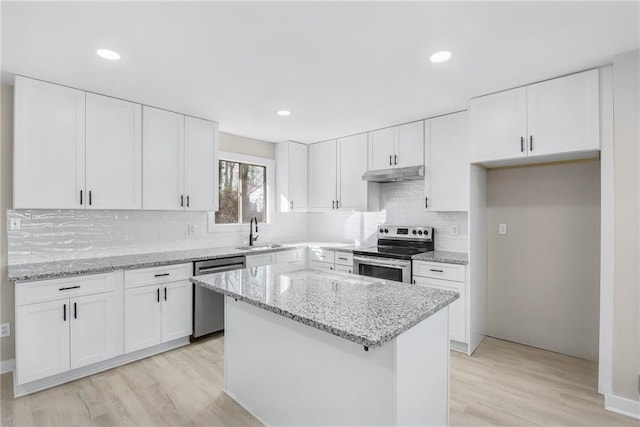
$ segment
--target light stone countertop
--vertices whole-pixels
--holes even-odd
[[[316,243],[302,242],[300,243],[284,243],[281,247],[275,248],[264,247],[256,250],[245,250],[235,247],[199,248],[157,252],[145,252],[130,254],[84,258],[76,258],[43,262],[8,265],[8,280],[13,281],[27,281],[48,279],[100,273],[112,271],[152,267],[235,256],[260,254],[284,251],[294,248],[311,247],[319,247],[347,251],[352,245],[345,243],[336,243],[326,242]]]
[[[411,258],[414,260],[454,264],[467,265],[468,263],[468,254],[463,252],[436,251],[432,251],[415,255]]]
[[[273,265],[191,277],[193,283],[312,327],[325,331],[369,348],[379,347],[440,310],[460,297],[458,293],[430,287],[425,287],[332,271],[321,270],[289,265]]]

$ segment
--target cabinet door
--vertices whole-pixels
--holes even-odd
[[[335,265],[334,267],[336,272],[337,271],[348,273],[352,273],[353,271],[353,266],[348,266],[336,264]]]
[[[467,343],[466,336],[466,307],[465,286],[465,282],[457,282],[435,279],[419,277],[414,276],[413,281],[415,285],[427,286],[457,292],[460,294],[460,298],[449,305],[449,325],[450,339],[463,343]]]
[[[69,299],[21,306],[16,307],[16,356],[17,376],[16,380],[18,384],[23,384],[46,377],[64,372],[70,369],[69,339]]]
[[[367,181],[362,181],[362,176],[367,170],[367,133],[361,134],[339,139],[337,142],[338,152],[338,162],[339,166],[338,171],[338,207],[342,210],[367,210]]]
[[[162,343],[188,336],[192,334],[192,302],[193,286],[190,281],[184,280],[163,285],[161,299],[162,297]]]
[[[368,133],[368,149],[369,153],[368,170],[375,170],[388,169],[393,167],[394,143],[394,128],[391,127],[374,131]]]
[[[142,209],[142,105],[113,98],[87,93],[86,98],[86,175],[87,207],[95,209]]]
[[[269,254],[265,254],[247,255],[245,258],[245,262],[246,268],[253,267],[269,265],[277,263],[276,258],[276,254],[271,253]]]
[[[160,286],[148,286],[130,289],[125,290],[125,353],[143,349],[161,343],[161,317]]]
[[[325,211],[335,209],[336,193],[337,165],[336,158],[336,140],[332,140],[324,142],[313,144],[308,147],[309,187],[308,202],[309,200],[309,210],[320,211]]]
[[[528,136],[527,147],[530,156],[578,151],[595,150],[600,150],[599,129],[599,107],[598,70],[589,71],[539,83],[527,87],[527,102]]]
[[[311,262],[310,260],[310,268],[320,269],[325,270],[330,270],[334,271],[335,267],[333,263],[328,263],[316,261],[312,260]]]
[[[403,167],[421,165],[423,164],[424,150],[424,121],[419,121],[394,127],[395,137],[394,162],[394,167]]]
[[[469,152],[470,146],[468,112],[462,112],[426,121],[425,126],[426,133],[425,156],[425,196],[427,200],[427,211],[467,211],[469,207],[470,166],[469,161]]]
[[[171,112],[150,107],[143,106],[143,208],[150,210],[179,210],[183,208],[181,201],[184,195],[184,116]]]
[[[185,207],[191,210],[212,211],[218,211],[218,123],[186,116],[185,121],[185,160],[186,185],[185,192]]]
[[[14,198],[13,207],[17,209],[35,208],[56,209],[77,209],[82,208],[80,192],[84,191],[85,177],[85,92],[65,87],[17,76],[15,82],[14,127]]]
[[[293,142],[289,142],[289,172],[288,176],[289,190],[289,201],[293,211],[300,212],[304,212],[307,208],[307,146],[303,144]]]
[[[470,112],[472,143],[471,161],[476,162],[506,159],[526,156],[526,146],[525,141],[527,134],[526,107],[526,88],[522,87],[470,100]]]
[[[70,332],[71,370],[117,356],[117,340],[122,337],[122,331],[116,327],[122,323],[113,320],[114,314],[117,310],[116,292],[104,293],[71,299],[69,312],[70,322]]]

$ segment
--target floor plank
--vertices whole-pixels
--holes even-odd
[[[219,335],[190,345],[47,390],[17,399],[13,399],[11,374],[4,374],[0,380],[0,426],[220,426],[261,425],[256,419],[222,392],[224,377],[223,367],[224,337]],[[514,426],[518,425],[589,426],[640,426],[639,421],[603,410],[603,398],[597,392],[597,364],[587,361],[492,338],[486,338],[472,357],[452,351],[451,364],[450,425],[491,425]]]

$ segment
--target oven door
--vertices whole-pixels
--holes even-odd
[[[354,256],[354,273],[365,276],[401,282],[410,283],[411,279],[411,261],[376,257],[364,256]]]

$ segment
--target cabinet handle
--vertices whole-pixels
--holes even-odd
[[[392,163],[392,155],[389,155],[389,164],[391,167]]]
[[[69,290],[72,289],[76,289],[80,288],[80,285],[76,285],[76,286],[65,287],[59,288],[59,291]]]
[[[167,301],[167,289],[165,286],[164,291],[164,300]]]
[[[184,207],[184,195],[181,195],[180,198],[180,206],[183,207]]]
[[[347,261],[347,258],[342,257],[338,257],[339,260]]]
[[[428,197],[425,197],[425,208],[428,208]]]
[[[521,137],[520,141],[521,149],[521,153],[525,152],[524,151],[524,137]]]
[[[82,207],[83,203],[83,190],[80,190],[80,204]]]
[[[397,165],[397,155],[394,155],[394,165]]]
[[[67,307],[65,303],[63,306],[63,321],[66,321],[66,307]]]
[[[339,209],[339,200],[336,200],[336,209]]]
[[[533,151],[533,137],[534,136],[530,135],[530,142],[529,140],[530,144],[529,151]]]
[[[290,205],[291,210],[293,210],[294,206],[293,200],[292,202],[291,200]]]
[[[190,207],[190,197],[191,196],[187,195],[186,200],[186,207]]]
[[[416,280],[414,278],[413,282],[414,286],[416,284]]]
[[[430,271],[435,272],[443,273],[443,270],[437,269],[430,269]]]
[[[160,288],[157,288],[157,297],[156,297],[158,304],[160,301]]]
[[[161,274],[155,274],[154,277],[159,277],[170,276],[170,273],[165,273]]]
[[[88,193],[89,204],[91,207],[92,203],[92,192],[90,189]]]
[[[332,209],[335,209],[335,202],[336,201],[332,200]]]
[[[74,302],[74,319],[77,319],[77,304],[78,303]]]

